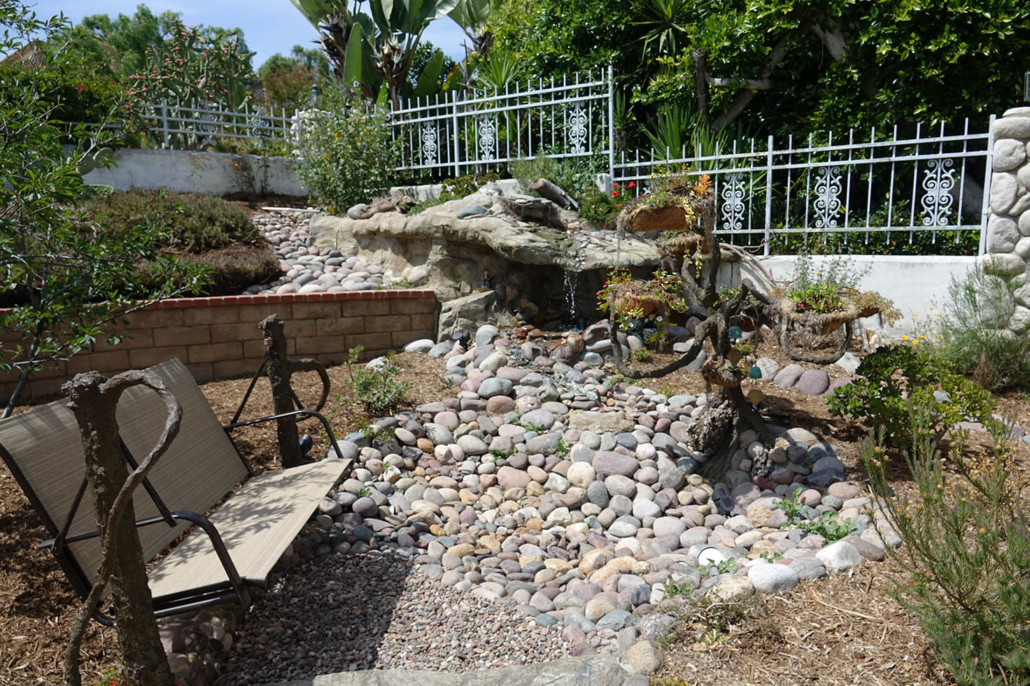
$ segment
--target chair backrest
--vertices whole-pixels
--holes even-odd
[[[148,479],[168,509],[205,513],[249,475],[248,471],[187,368],[177,358],[148,369],[162,380],[184,408],[180,431]],[[77,423],[64,399],[0,421],[0,452],[17,476],[53,537],[66,522],[84,474],[84,459]],[[151,390],[135,386],[124,393],[116,410],[121,439],[137,462],[144,460],[163,430],[167,412],[163,403]],[[180,522],[174,528],[162,523],[138,528],[144,559],[149,561],[170,543],[189,525]],[[67,544],[67,550],[91,583],[100,561],[100,544],[96,538]],[[96,531],[96,521],[91,495],[87,492],[75,513],[68,536]],[[135,492],[133,501],[136,520],[160,516],[155,503],[142,487]]]

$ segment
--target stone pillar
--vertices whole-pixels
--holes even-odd
[[[994,148],[986,247],[986,254],[980,260],[986,273],[1012,280],[1009,289],[1014,297],[1003,304],[1003,311],[998,313],[998,327],[1010,336],[1025,335],[1030,327],[1030,107],[1009,109],[1001,118],[995,120],[993,128]]]

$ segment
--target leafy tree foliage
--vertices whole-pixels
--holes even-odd
[[[128,85],[132,76],[143,71],[147,65],[147,52],[162,52],[166,42],[175,35],[176,27],[183,23],[181,13],[167,11],[156,15],[144,4],[140,4],[133,15],[119,14],[116,18],[102,13],[84,17],[80,23],[65,29],[61,38],[73,41],[77,52],[85,56],[103,76],[113,77],[121,84]],[[201,25],[196,28],[200,40],[214,44],[232,40],[243,54],[249,52],[241,29]]]
[[[128,84],[130,77],[145,67],[147,50],[162,45],[170,30],[170,25],[176,16],[172,11],[156,15],[142,3],[133,15],[119,14],[116,18],[103,14],[97,14],[84,17],[80,23],[68,29],[68,37],[75,42],[78,52],[88,58],[103,75],[115,78],[119,83]]]
[[[322,53],[317,49],[295,45],[288,56],[277,53],[268,58],[261,66],[258,72],[262,88],[261,102],[294,110],[309,103],[313,86],[320,79],[328,75],[328,65]]]
[[[20,52],[32,37],[53,45],[20,71],[0,70],[0,233],[0,295],[29,303],[15,307],[0,315],[0,331],[21,331],[21,340],[0,343],[0,373],[15,373],[18,382],[3,415],[11,413],[29,377],[54,361],[63,360],[90,348],[99,338],[118,343],[109,326],[128,313],[158,299],[196,288],[203,277],[201,270],[181,267],[173,258],[160,256],[158,249],[168,241],[162,232],[141,224],[120,235],[112,235],[101,226],[76,215],[73,206],[84,190],[79,171],[110,158],[103,147],[104,128],[78,125],[71,136],[79,145],[70,155],[61,146],[65,139],[53,121],[54,108],[48,86],[70,53],[71,44],[64,35],[67,25],[60,19],[41,20],[15,0],[0,0],[0,55]],[[139,265],[146,263],[160,275],[153,289],[143,286]]]
[[[1030,5],[1020,0],[945,0],[921,4],[906,0],[728,0],[716,3],[703,0],[650,0],[627,3],[608,1],[582,3],[571,0],[510,0],[492,22],[497,46],[512,52],[526,75],[559,74],[612,63],[626,89],[633,91],[637,106],[649,112],[661,102],[691,102],[719,128],[741,121],[755,131],[790,133],[920,122],[931,125],[981,113],[1000,112],[1018,102],[1030,41]]]
[[[442,51],[436,51],[419,75],[411,67],[425,30],[432,21],[444,16],[458,5],[458,0],[369,0],[366,13],[362,11],[364,3],[348,0],[291,0],[297,8],[320,32],[320,41],[333,68],[333,73],[346,87],[380,103],[390,102],[399,107],[402,98],[427,97],[437,92],[436,86],[445,59]]]

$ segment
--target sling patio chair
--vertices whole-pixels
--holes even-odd
[[[151,568],[148,576],[156,616],[161,617],[237,600],[245,606],[249,604],[248,586],[265,586],[270,571],[317,508],[324,495],[350,471],[353,461],[335,458],[342,454],[326,418],[308,409],[221,426],[190,372],[177,358],[148,369],[162,381],[183,406],[181,430],[132,499],[145,561],[151,561],[193,524],[204,533],[192,532]],[[76,418],[63,399],[0,421],[0,455],[32,504],[51,537],[38,547],[50,549],[81,599],[89,594],[102,555],[92,500],[86,494],[85,463]],[[234,429],[292,415],[317,417],[329,435],[333,458],[254,477],[230,437]],[[122,395],[116,411],[124,459],[131,470],[153,448],[165,425],[167,408],[154,392],[142,387],[132,387]],[[97,612],[96,620],[111,626],[115,620]],[[243,485],[210,514],[206,515],[243,481]]]

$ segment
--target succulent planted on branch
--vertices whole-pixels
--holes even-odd
[[[599,293],[601,307],[609,312],[611,343],[615,351],[621,350],[618,333],[630,318],[687,310],[703,317],[694,330],[694,339],[678,359],[657,369],[631,370],[620,354],[614,356],[620,374],[632,379],[661,377],[695,362],[708,344],[710,350],[699,370],[711,392],[706,409],[690,427],[691,448],[704,456],[707,475],[718,477],[727,469],[729,453],[739,431],[748,428],[769,439],[773,434],[756,409],[755,395],[745,396],[741,383],[753,374],[739,341],[743,329],[758,330],[763,324],[773,331],[784,353],[792,359],[820,364],[834,363],[847,351],[852,339],[854,320],[879,313],[887,318],[895,316],[892,303],[875,293],[833,292],[839,306],[827,311],[811,311],[781,290],[761,291],[750,278],[743,279],[738,291],[719,291],[717,279],[725,251],[753,261],[749,253],[733,246],[722,246],[715,232],[715,202],[708,177],[702,176],[697,182],[680,184],[666,191],[670,196],[656,206],[690,208],[677,230],[661,234],[658,245],[665,271],[657,273],[652,281],[634,281],[624,274],[615,274]],[[800,330],[827,334],[843,327],[843,337],[834,338],[830,352],[815,353],[796,349],[796,333]],[[624,210],[619,222],[619,232],[647,230],[646,221],[656,201],[650,198]],[[654,280],[669,286],[677,267],[681,278],[675,279],[679,290],[674,299],[667,288],[655,288]]]

